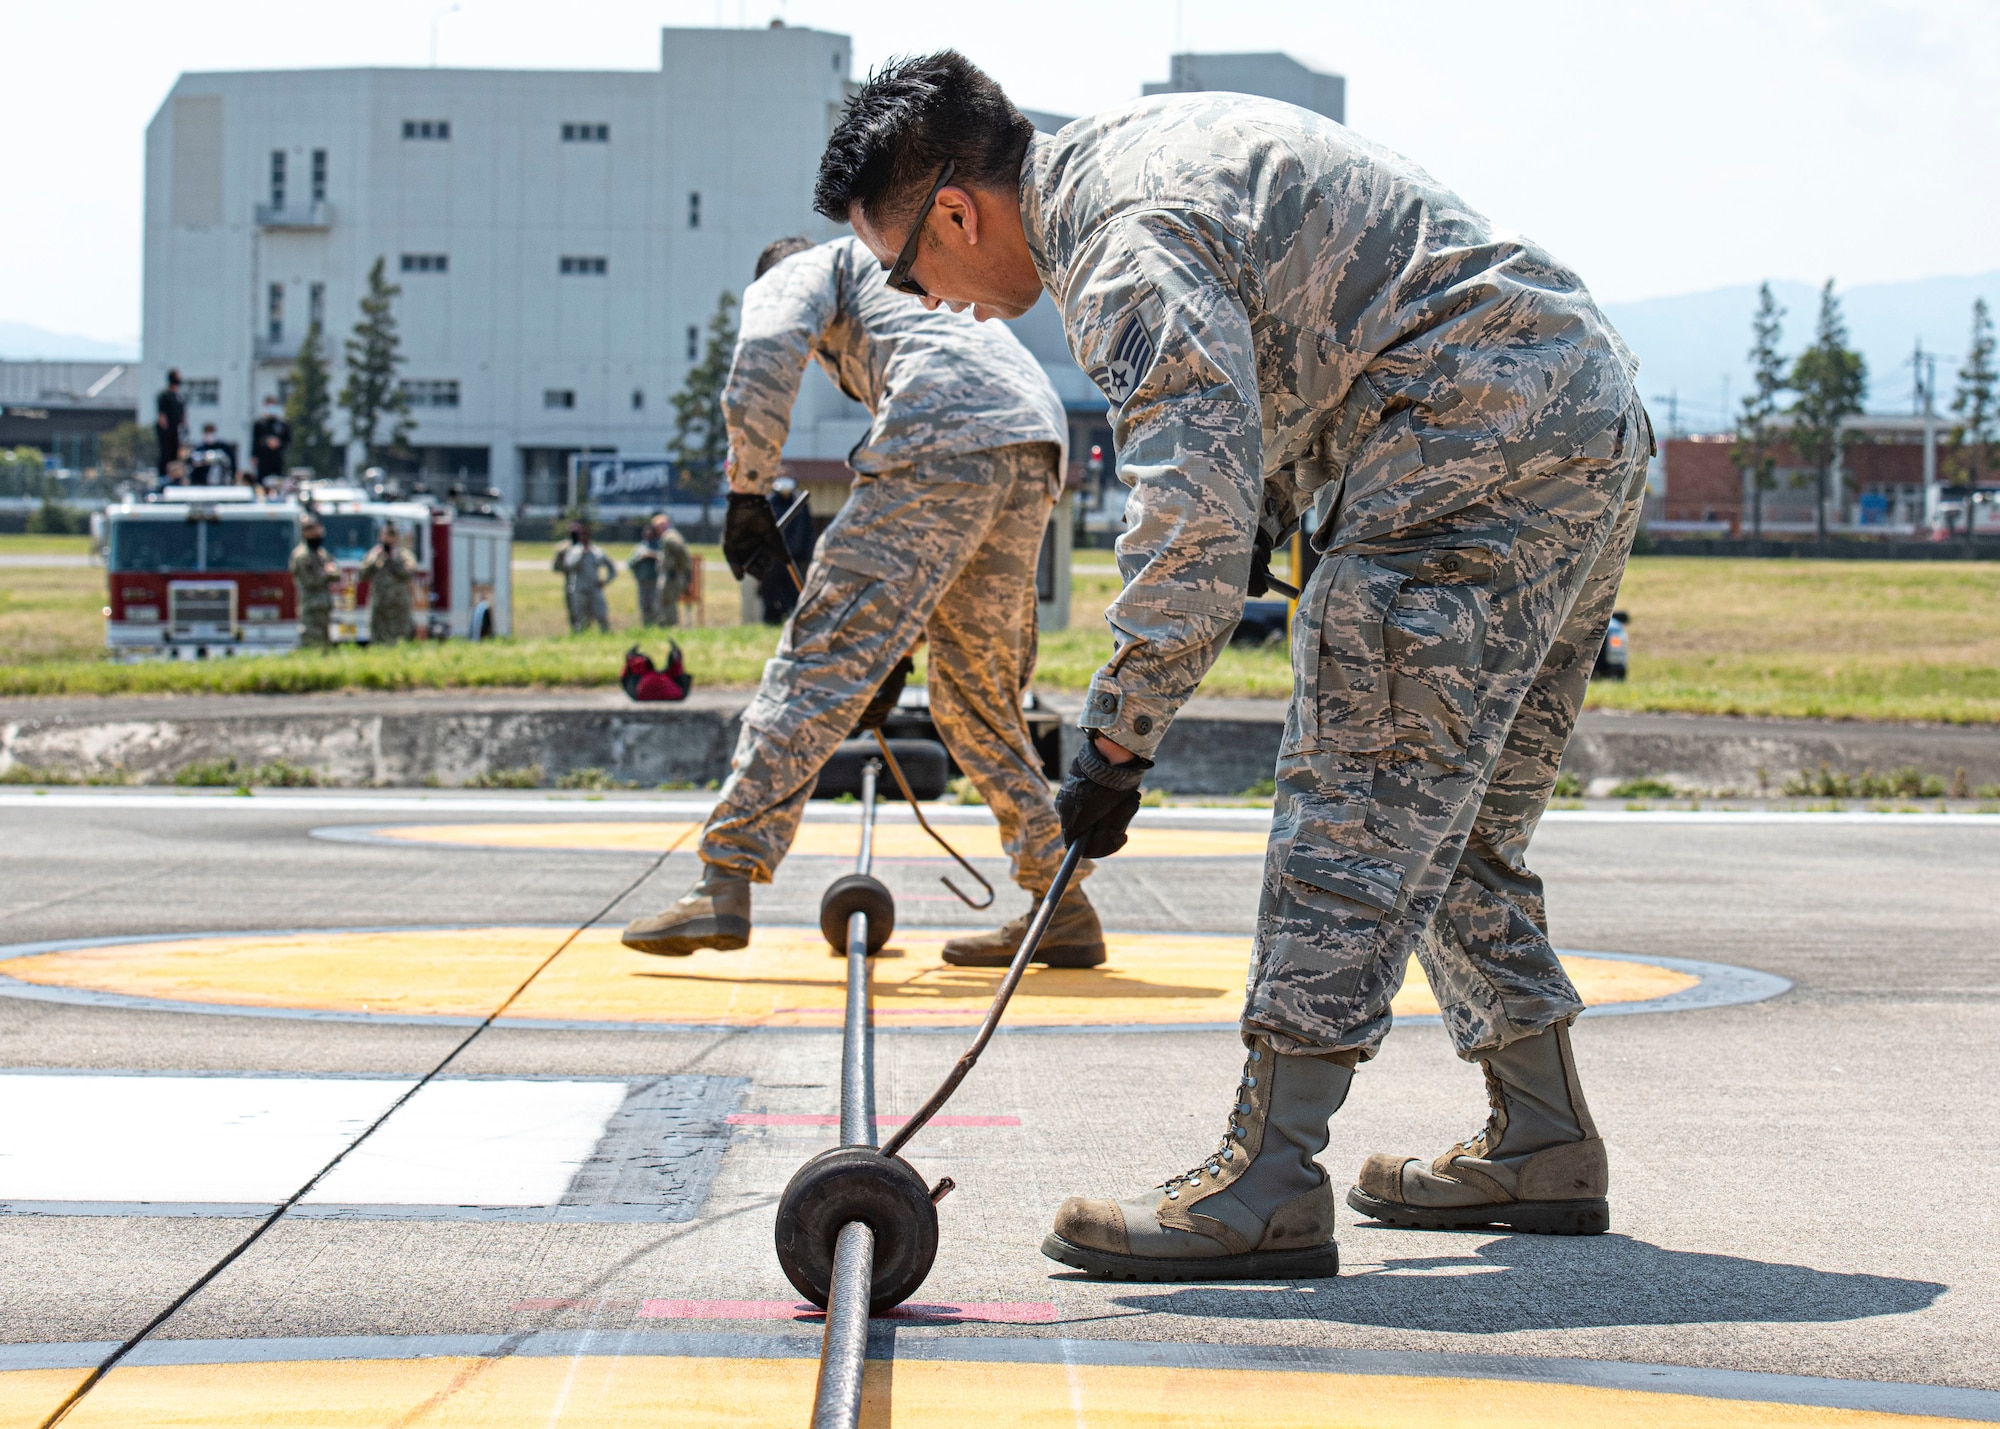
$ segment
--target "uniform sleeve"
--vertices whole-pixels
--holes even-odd
[[[1187,215],[1155,212],[1115,220],[1086,244],[1072,268],[1063,309],[1076,358],[1112,403],[1119,478],[1131,489],[1117,551],[1124,588],[1105,613],[1116,643],[1112,658],[1095,675],[1079,722],[1144,757],[1152,758],[1173,716],[1205,676],[1241,617],[1255,531],[1263,504],[1261,413],[1249,319],[1237,286],[1241,265],[1226,236],[1205,229]]]
[[[780,470],[780,458],[803,373],[815,339],[829,326],[838,310],[837,250],[827,244],[787,258],[746,289],[731,369],[722,397],[729,446],[728,470],[730,490],[767,495]]]

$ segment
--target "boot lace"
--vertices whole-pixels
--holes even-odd
[[[1190,1170],[1167,1178],[1159,1187],[1169,1200],[1178,1200],[1182,1186],[1191,1189],[1200,1187],[1204,1173],[1213,1181],[1221,1177],[1224,1164],[1233,1162],[1242,1149],[1240,1144],[1245,1134],[1236,1118],[1249,1116],[1255,1109],[1242,1093],[1257,1086],[1263,1058],[1262,1049],[1253,1047],[1249,1052],[1239,1084],[1238,1099],[1232,1109],[1225,1134],[1216,1151]]]

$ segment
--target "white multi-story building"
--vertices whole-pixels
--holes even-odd
[[[672,427],[669,398],[700,353],[721,292],[742,293],[764,244],[793,232],[823,239],[841,231],[811,211],[819,153],[848,89],[851,45],[844,35],[777,27],[766,30],[664,30],[659,72],[548,72],[373,69],[183,74],[147,129],[143,390],[149,400],[171,366],[183,372],[193,426],[209,419],[240,441],[264,398],[286,379],[309,322],[320,321],[335,364],[376,258],[402,290],[395,303],[420,466],[426,474],[488,479],[513,501],[554,504],[569,454],[587,449],[660,460]],[[866,429],[866,414],[811,370],[786,455],[802,463],[838,463]],[[1038,310],[1021,327],[1084,421],[1104,400],[1069,360],[1053,313]]]
[[[844,35],[775,26],[769,29],[664,29],[659,71],[552,72],[385,69],[183,74],[147,128],[142,399],[146,414],[168,368],[183,372],[192,428],[213,420],[225,438],[243,441],[265,395],[279,391],[310,323],[319,321],[335,371],[372,263],[381,258],[393,283],[418,466],[428,476],[490,481],[510,500],[535,508],[560,503],[571,454],[596,451],[659,461],[673,428],[669,399],[699,356],[721,292],[742,293],[764,244],[793,232],[821,239],[842,231],[810,210],[819,153],[850,87],[851,41]],[[1121,490],[1099,500],[1111,442],[1102,396],[1072,361],[1048,300],[1013,326],[1049,372],[1071,413],[1073,461],[1097,521],[1114,521]],[[1280,55],[1175,55],[1169,89],[1232,88],[1287,98],[1341,117],[1343,83]],[[868,419],[814,368],[809,369],[785,455],[807,479],[835,480]],[[1047,130],[1066,121],[1029,112]]]

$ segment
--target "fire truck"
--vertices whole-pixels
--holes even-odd
[[[318,516],[325,530],[324,548],[341,569],[329,631],[335,643],[369,643],[368,589],[358,573],[370,550],[378,543],[384,524],[396,525],[400,546],[416,564],[422,577],[415,587],[414,619],[418,638],[476,640],[511,634],[511,523],[502,507],[430,498],[394,500],[373,496],[365,487],[321,482],[303,484],[298,493],[301,506]]]
[[[300,507],[293,501],[263,501],[245,487],[169,487],[149,499],[118,502],[103,511],[103,547],[108,576],[107,647],[123,657],[214,658],[287,651],[300,643],[296,591],[289,573],[289,557],[298,539]]]

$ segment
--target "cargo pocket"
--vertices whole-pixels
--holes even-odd
[[[1385,619],[1406,578],[1403,574],[1359,555],[1331,557],[1301,607],[1295,637],[1295,691],[1282,754],[1324,751],[1367,753],[1390,749],[1394,730],[1384,644]]]
[[[1401,864],[1359,850],[1301,837],[1288,853],[1283,870],[1287,878],[1359,907],[1340,910],[1350,919],[1370,926],[1397,907],[1404,874]]]

